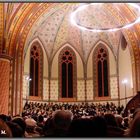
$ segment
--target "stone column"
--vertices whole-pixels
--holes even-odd
[[[10,63],[11,57],[8,56],[4,54],[5,55],[0,55],[0,114],[4,114],[8,115],[8,111],[9,105],[8,107],[9,103],[9,91],[10,85],[9,87],[10,79]]]

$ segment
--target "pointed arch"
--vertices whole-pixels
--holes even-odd
[[[95,97],[106,97],[110,96],[109,83],[110,83],[109,80],[109,74],[110,76],[109,69],[109,54],[108,49],[107,49],[105,44],[100,42],[101,43],[98,43],[93,53],[93,77],[94,89]]]
[[[59,71],[59,98],[64,99],[69,98],[67,99],[71,99],[76,98],[77,84],[76,85],[77,77],[77,71],[76,56],[74,51],[68,46],[64,47],[61,51],[59,55],[59,69],[58,67]]]
[[[46,55],[47,59],[47,61],[49,60],[48,53],[46,49],[44,48],[44,44],[43,43],[39,37],[35,37],[31,42],[25,45],[24,50],[24,60],[26,56],[26,54],[28,51],[28,49],[30,49],[32,45],[33,44],[37,43],[37,45],[38,43],[43,51],[44,52],[46,53],[44,54],[43,52],[43,56],[44,55]],[[48,63],[49,62],[47,62],[47,63]]]
[[[42,49],[39,44],[39,43],[36,42],[32,44],[30,51],[30,68],[29,73],[30,77],[32,80],[30,81],[29,88],[29,96],[42,97],[43,85],[43,79],[42,81],[43,77],[43,53]]]

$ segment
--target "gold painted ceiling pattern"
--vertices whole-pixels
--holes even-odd
[[[4,3],[5,11],[5,15],[8,14],[6,36],[6,46],[10,55],[14,52],[15,47],[20,47],[20,49],[26,50],[31,42],[36,38],[40,40],[44,47],[46,51],[49,58],[52,58],[59,49],[60,48],[67,43],[74,47],[82,57],[84,61],[87,61],[89,55],[91,51],[98,41],[102,40],[104,42],[110,47],[116,57],[117,57],[117,53],[122,33],[126,36],[128,43],[132,43],[128,36],[127,37],[125,31],[109,32],[102,32],[100,33],[87,31],[83,31],[71,24],[70,19],[70,15],[81,3],[14,3],[10,4]],[[120,25],[129,23],[136,18],[137,14],[135,9],[123,3],[118,5],[119,6],[109,3],[107,3],[100,6],[91,6],[87,9],[79,14],[77,16],[81,24],[90,26],[93,28],[109,28],[116,27]],[[130,29],[131,34],[136,28],[140,28],[138,26]],[[139,33],[137,33],[132,37],[139,38]],[[8,10],[9,7],[9,12],[7,12]],[[109,9],[112,8],[112,11]]]
[[[76,27],[72,25],[70,19],[70,15],[73,11],[79,4],[72,4],[68,3],[70,4],[64,4],[61,8],[57,8],[56,11],[52,14],[46,13],[42,16],[44,17],[38,21],[38,25],[35,26],[31,28],[32,33],[27,40],[27,44],[28,47],[29,43],[28,42],[31,42],[34,38],[38,37],[41,41],[46,49],[48,53],[48,56],[52,57],[57,51],[57,50],[65,44],[68,43],[74,47],[84,59],[86,61],[91,50],[99,40],[101,40],[107,43],[114,52],[115,56],[117,54],[117,50],[119,43],[120,36],[121,32],[107,33],[103,33],[85,32],[80,30]],[[96,12],[94,18],[90,19],[89,17],[88,19],[89,9],[88,12],[83,14],[82,18],[87,24],[94,23],[94,25],[98,27],[105,26],[111,26],[115,24],[113,19],[112,19],[108,13],[106,15],[106,9],[101,10],[101,11],[96,7],[95,6],[93,10],[91,7],[92,10]],[[101,18],[99,20],[98,16],[99,17]]]

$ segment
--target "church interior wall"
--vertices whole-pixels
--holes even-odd
[[[58,78],[59,80],[58,67],[58,57],[61,51],[65,46],[64,46],[59,49],[53,58],[51,68],[50,90],[50,101],[59,101],[59,83]],[[110,101],[115,102],[116,99],[118,99],[118,89],[117,70],[115,58],[110,48],[107,46],[109,54],[109,63],[110,81]],[[76,54],[77,66],[77,101],[85,101],[85,88],[84,71],[84,67],[80,56],[76,50],[72,48],[73,47],[69,45],[69,47],[71,47],[75,53]],[[93,73],[92,69],[93,67],[93,63],[92,58],[94,50],[97,47],[95,46],[92,50],[89,56],[87,64],[87,78],[86,82],[87,100],[88,102],[92,101],[96,102],[96,100],[94,99],[95,93],[94,95],[93,82]],[[49,99],[49,89],[48,70],[48,64],[47,57],[43,48],[43,58],[44,56],[43,63],[43,99],[44,101],[48,101]],[[29,74],[29,67],[30,47],[29,47],[26,54],[24,67],[23,86],[23,97],[25,100],[28,87],[28,84],[26,78]],[[122,93],[121,94],[121,98],[123,98],[123,93]],[[121,88],[121,93],[122,91],[122,89]],[[128,56],[131,54],[127,55]]]
[[[126,99],[126,103],[131,99],[134,93],[133,92],[133,86],[132,71],[132,66],[130,53],[129,48],[129,47],[128,45],[124,51],[120,46],[119,53],[119,61],[118,59],[119,63],[119,82],[120,94],[121,104],[125,105],[125,97],[129,99]],[[121,82],[125,79],[127,79],[126,88],[125,90],[125,85]]]
[[[118,88],[120,88],[120,103],[125,105],[124,97],[125,98],[124,86],[121,81],[125,78],[129,79],[128,80],[126,91],[127,93],[126,97],[128,97],[127,102],[131,99],[129,99],[133,94],[132,74],[131,59],[128,47],[124,50],[120,49],[119,52],[119,85],[118,85],[116,61],[114,55],[109,47],[107,46],[109,54],[109,62],[110,82],[110,95],[111,99],[107,101],[111,101],[117,104],[118,102],[114,101],[119,98],[118,97]],[[57,52],[53,58],[51,68],[50,92],[50,101],[59,101],[59,83],[58,78],[59,80],[58,67],[58,57],[61,51],[65,46],[62,46]],[[72,48],[76,55],[77,65],[77,101],[85,101],[85,88],[84,71],[84,67],[80,56],[76,50],[71,47],[73,46],[68,46]],[[93,63],[92,58],[94,50],[97,47],[95,46],[92,50],[89,56],[87,63],[87,78],[86,82],[87,100],[88,102],[92,101],[97,102],[99,102],[94,99],[95,94],[94,93],[93,84],[94,86],[93,79]],[[43,100],[48,102],[49,98],[49,90],[48,69],[48,62],[46,54],[44,48],[43,51],[43,58],[44,56],[43,63]],[[26,54],[24,67],[23,86],[23,98],[26,99],[26,95],[28,87],[28,83],[27,82],[26,77],[29,76],[29,65],[30,51],[30,47],[29,47]]]

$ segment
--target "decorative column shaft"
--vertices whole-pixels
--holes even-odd
[[[8,56],[4,54],[5,55],[0,55],[0,114],[4,114],[8,115],[8,113],[9,109],[8,111],[9,106],[8,106],[10,101],[9,94],[10,85],[9,87],[10,83],[10,63],[11,57]]]

